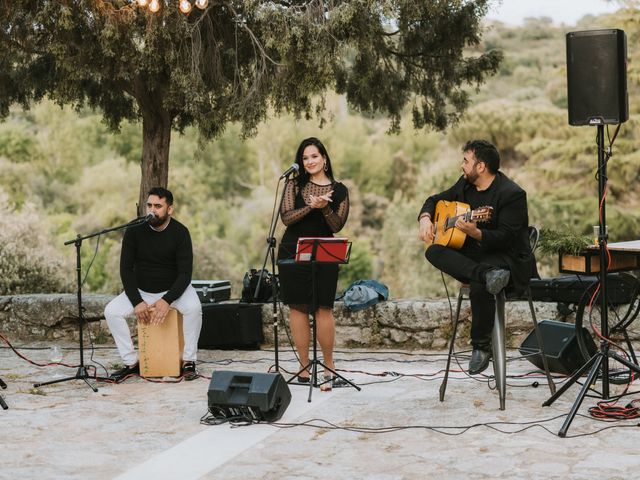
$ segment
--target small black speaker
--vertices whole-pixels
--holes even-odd
[[[569,124],[576,126],[585,125],[618,124],[625,122],[629,117],[626,68],[626,36],[624,31],[617,29],[606,29],[574,32],[568,33],[566,37],[567,64],[568,108]]]
[[[291,395],[288,385],[280,373],[265,373],[222,371],[213,371],[208,393],[208,410],[214,417],[222,419],[246,419],[257,421],[273,422],[280,419],[291,401]]]
[[[544,347],[544,351],[550,371],[563,374],[570,375],[585,364],[587,360],[580,350],[576,336],[574,324],[549,320],[545,320],[538,323]],[[539,350],[535,329],[525,339],[518,350],[523,355],[527,355],[527,359],[537,367],[544,369],[541,354],[532,355]],[[587,331],[583,326],[582,331],[586,346],[590,356],[596,353],[597,347]]]

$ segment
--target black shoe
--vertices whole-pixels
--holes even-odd
[[[139,375],[140,372],[139,367],[139,362],[134,365],[130,366],[125,366],[115,371],[111,374],[109,378],[115,382],[118,383],[122,381],[127,377],[131,375]]]
[[[478,374],[482,372],[488,367],[491,357],[491,352],[479,349],[474,349],[472,353],[470,362],[469,363],[469,374],[474,375]]]
[[[307,384],[310,382],[310,378],[309,376],[303,377],[305,376],[298,375],[296,378],[297,382],[300,383]]]
[[[508,270],[495,268],[490,270],[486,272],[485,277],[486,291],[493,295],[496,295],[508,285],[510,277],[510,273]]]
[[[194,380],[199,377],[196,367],[195,362],[192,361],[188,361],[183,364],[181,371],[181,375],[185,381],[190,381]]]

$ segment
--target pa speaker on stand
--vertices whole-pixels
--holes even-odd
[[[568,32],[566,45],[567,51],[568,109],[569,124],[576,126],[588,125],[619,124],[625,122],[629,115],[626,72],[626,36],[623,30],[616,29]]]

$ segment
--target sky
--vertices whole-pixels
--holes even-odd
[[[557,24],[563,23],[569,26],[574,25],[579,19],[588,14],[595,15],[615,11],[621,7],[615,2],[608,2],[604,0],[494,0],[494,6],[490,8],[487,19],[498,20],[511,25],[521,25],[525,17],[538,17],[545,16],[549,17]]]

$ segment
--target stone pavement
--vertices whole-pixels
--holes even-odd
[[[279,423],[238,427],[200,425],[200,419],[207,411],[208,379],[177,383],[152,383],[136,377],[118,385],[100,384],[96,394],[80,379],[34,389],[32,383],[76,374],[74,369],[59,366],[37,367],[21,359],[9,348],[0,348],[0,376],[9,386],[0,391],[10,408],[0,412],[0,479],[88,479],[324,479],[328,478],[386,480],[437,478],[467,479],[504,478],[634,479],[640,470],[636,433],[638,419],[607,424],[583,415],[598,399],[586,398],[569,431],[569,439],[555,436],[575,398],[577,387],[573,387],[551,407],[540,407],[549,395],[542,376],[520,376],[534,369],[527,361],[510,362],[506,411],[499,411],[497,392],[488,387],[493,383],[482,375],[472,379],[458,372],[450,382],[445,402],[438,401],[438,390],[446,357],[441,352],[340,350],[336,356],[339,370],[362,387],[361,392],[346,387],[327,393],[314,389],[311,403],[307,402],[308,387],[290,386],[293,399]],[[214,370],[266,372],[273,363],[274,351],[199,351],[199,371],[209,377]],[[20,353],[37,362],[49,362],[51,344],[35,343],[20,344]],[[110,368],[119,361],[114,347],[101,347],[93,353],[93,359]],[[79,360],[74,344],[58,344],[64,354],[63,362],[74,364]],[[281,368],[296,369],[292,351],[281,351]],[[640,393],[626,398],[623,404],[640,397]]]

